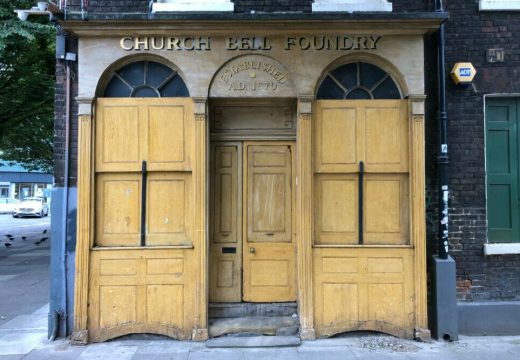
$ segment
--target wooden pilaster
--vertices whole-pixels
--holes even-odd
[[[411,143],[410,153],[411,221],[411,237],[415,251],[415,309],[416,319],[415,323],[416,331],[427,329],[427,295],[426,272],[426,247],[425,194],[425,137],[424,132],[425,110],[425,95],[411,95],[409,98],[410,120],[410,145]]]
[[[205,341],[208,337],[208,293],[209,289],[208,282],[209,257],[208,228],[207,222],[209,205],[208,196],[208,143],[206,107],[206,98],[194,98],[194,117],[195,121],[194,134],[195,139],[194,144],[194,171],[193,175],[195,195],[195,215],[194,222],[195,230],[194,234],[196,279],[195,294],[195,324],[192,336],[192,340],[197,341]]]
[[[78,188],[77,221],[76,259],[75,272],[74,303],[74,329],[72,335],[72,341],[79,343],[87,344],[88,339],[88,301],[89,279],[89,257],[92,238],[92,198],[93,180],[92,176],[93,172],[93,144],[92,103],[93,99],[78,99],[79,106],[78,155]]]
[[[299,98],[298,107],[297,132],[297,145],[296,164],[297,180],[296,184],[297,200],[296,212],[297,216],[297,270],[300,326],[300,337],[304,340],[311,340],[315,339],[315,335],[313,313],[312,254],[312,147],[311,138],[312,140],[312,104],[313,96]]]

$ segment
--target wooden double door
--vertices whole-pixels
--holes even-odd
[[[294,154],[292,142],[251,141],[247,142],[225,142],[213,143],[211,147],[211,167],[210,256],[210,302],[276,302],[295,301],[296,297],[294,223]]]

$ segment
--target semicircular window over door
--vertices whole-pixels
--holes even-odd
[[[346,64],[328,72],[320,84],[316,97],[319,100],[325,99],[350,100],[391,99],[403,99],[398,86],[389,73],[374,65],[363,62],[355,62]]]
[[[163,64],[152,61],[146,60],[131,63],[122,67],[114,72],[104,92],[103,97],[128,97],[151,98],[174,97],[189,97],[189,92],[187,87],[183,80],[176,71]]]

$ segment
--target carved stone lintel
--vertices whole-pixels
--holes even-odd
[[[300,330],[300,336],[301,340],[307,341],[310,340],[316,340],[315,329],[311,328],[304,328]]]
[[[74,345],[86,345],[88,342],[88,330],[84,329],[86,330],[83,330],[73,331],[70,338],[71,340],[71,344]]]
[[[208,329],[193,329],[192,336],[192,341],[199,342],[201,342],[206,341],[209,337],[208,333]]]

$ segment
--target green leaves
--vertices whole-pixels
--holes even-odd
[[[54,112],[55,58],[54,54],[55,30],[45,16],[30,16],[28,21],[23,22],[18,19],[14,9],[28,9],[34,5],[33,1],[22,1],[0,0],[0,148],[3,160],[16,161],[30,168],[39,167],[52,168],[52,143]]]

